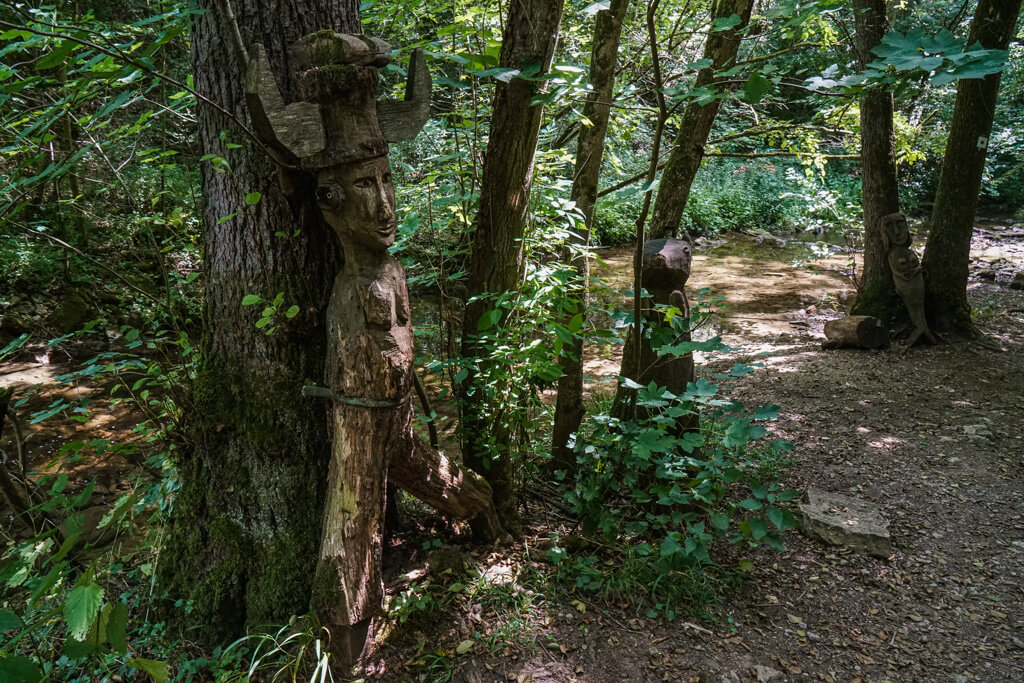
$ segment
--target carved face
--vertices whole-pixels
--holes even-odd
[[[396,234],[395,198],[388,157],[382,156],[371,159],[326,169],[320,172],[316,193],[317,201],[327,221],[341,238],[342,244],[361,247],[372,252],[383,252],[394,243]]]
[[[883,226],[890,247],[895,246],[905,246],[910,244],[910,236],[908,224],[904,215],[899,213],[890,215],[885,217]]]

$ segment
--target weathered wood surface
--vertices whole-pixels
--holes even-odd
[[[889,331],[880,320],[871,316],[859,315],[827,321],[824,326],[824,331],[827,341],[822,344],[823,348],[830,349],[842,348],[875,349],[886,345],[888,341]]]
[[[642,273],[643,288],[651,295],[645,298],[643,306],[645,324],[655,328],[667,325],[665,313],[658,306],[676,308],[682,318],[690,318],[690,309],[684,288],[690,274],[692,256],[690,243],[684,240],[672,239],[653,239],[644,243]],[[635,335],[629,334],[623,353],[623,375],[643,385],[654,382],[681,396],[689,383],[694,381],[695,373],[693,356],[689,353],[679,357],[668,355],[661,357],[651,345],[649,336],[643,335],[638,369],[633,359],[627,375],[626,360],[637,358]],[[635,409],[632,392],[619,385],[612,414],[621,419],[641,417],[648,413]],[[696,420],[694,416],[677,425],[681,432],[695,426]],[[691,341],[691,336],[688,330],[675,337],[674,343]]]
[[[912,241],[905,216],[901,212],[882,217],[882,233],[888,251],[887,258],[892,274],[895,288],[908,312],[913,328],[907,342],[907,347],[913,347],[923,336],[930,344],[935,344],[936,340],[929,329],[925,314],[925,288],[923,274],[918,257],[911,247]]]

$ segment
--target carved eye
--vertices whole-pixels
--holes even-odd
[[[339,209],[344,198],[344,194],[340,186],[335,183],[326,183],[317,187],[316,192],[316,197],[318,205],[324,209]]]

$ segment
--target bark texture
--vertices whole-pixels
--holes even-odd
[[[576,313],[586,316],[588,295],[589,259],[585,250],[589,245],[600,172],[614,88],[618,51],[624,19],[630,0],[612,0],[609,9],[598,12],[595,25],[589,77],[592,92],[588,95],[583,110],[583,117],[591,123],[582,126],[579,135],[571,198],[584,217],[583,227],[578,228],[574,242],[578,250],[572,260],[578,281],[569,293],[577,305]],[[583,340],[575,335],[572,343],[564,346],[560,364],[563,374],[558,382],[552,440],[553,466],[564,469],[575,469],[575,457],[569,443],[572,434],[577,431],[585,413],[583,402]]]
[[[926,289],[926,313],[936,330],[971,336],[975,332],[970,317],[970,306],[966,295],[970,246],[988,143],[994,116],[1001,74],[994,74],[981,79],[964,79],[959,81],[951,126],[935,201],[927,243],[922,263]],[[980,0],[971,25],[969,44],[979,43],[986,49],[1006,49],[1012,36],[1022,0]]]
[[[509,82],[497,84],[484,166],[479,207],[471,249],[467,294],[473,300],[467,305],[463,320],[462,355],[478,359],[478,368],[488,363],[478,338],[478,322],[493,306],[492,299],[484,294],[499,294],[520,287],[523,271],[522,239],[526,230],[535,154],[543,110],[541,105],[530,105],[537,88],[535,81],[515,78]],[[464,459],[469,466],[486,477],[493,489],[496,504],[503,519],[515,520],[513,469],[507,452],[492,460],[491,443],[507,443],[507,435],[493,433],[483,411],[485,407],[478,388],[474,387],[476,373],[471,372],[463,382],[463,410],[461,428]],[[549,69],[557,40],[563,4],[562,0],[521,0],[510,4],[499,60],[500,67],[523,69],[539,64],[543,74]]]
[[[870,315],[890,323],[897,318],[907,318],[895,290],[882,233],[881,218],[900,211],[898,191],[893,115],[894,105],[892,92],[879,85],[867,89],[861,97],[860,108],[862,207],[864,230],[864,268],[860,278],[857,298],[852,312],[857,315]],[[888,28],[885,0],[854,0],[853,6],[856,23],[856,46],[861,67],[875,60],[872,49],[880,43]]]
[[[704,149],[722,101],[719,96],[704,105],[693,100],[686,106],[675,141],[661,176],[647,239],[672,237],[676,235],[696,175],[704,155]],[[738,15],[741,23],[727,31],[716,31],[708,34],[703,57],[714,61],[712,65],[699,71],[693,89],[712,88],[720,90],[726,86],[716,83],[721,80],[714,73],[726,70],[735,60],[742,37],[741,31],[748,25],[754,0],[719,0],[712,14],[712,21]]]
[[[312,196],[313,182],[297,181],[291,203],[283,195],[275,168],[266,154],[213,109],[201,106],[198,113],[202,153],[226,157],[232,174],[218,172],[211,163],[203,166],[205,274],[207,290],[204,314],[203,362],[193,387],[187,425],[188,445],[178,453],[181,485],[159,571],[160,584],[174,596],[192,601],[190,621],[199,625],[201,638],[222,641],[239,635],[248,626],[282,622],[308,610],[320,535],[330,441],[324,403],[299,396],[302,385],[322,379],[327,339],[323,315],[340,262],[338,247]],[[349,0],[234,0],[233,5],[245,44],[262,43],[286,99],[295,99],[287,46],[319,28],[359,34],[358,4]],[[245,120],[244,69],[230,49],[231,42],[211,0],[203,0],[204,13],[196,16],[192,47],[196,90]],[[276,331],[268,336],[254,329],[262,306],[241,307],[242,297],[255,293],[270,301],[283,291],[285,308],[297,303],[302,311],[292,320],[275,319]],[[227,150],[219,134],[223,129],[242,149]],[[246,209],[244,196],[259,191],[260,203]],[[237,215],[219,224],[222,216]]]

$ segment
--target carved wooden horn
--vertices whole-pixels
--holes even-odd
[[[271,149],[284,157],[284,161],[290,165],[299,159],[310,156],[322,150],[326,144],[326,135],[319,106],[311,102],[296,102],[285,105],[271,69],[264,47],[260,44],[255,44],[255,57],[250,58],[246,76],[245,89],[246,100],[254,130],[259,138]]]
[[[364,100],[369,110],[361,102],[360,90],[348,77],[341,79],[331,75],[331,67],[354,67],[357,72],[368,67],[381,67],[390,62],[390,48],[384,42],[374,38],[323,32],[305,37],[292,50],[301,70],[299,91],[307,99],[286,105],[275,80],[263,46],[257,44],[247,70],[245,87],[246,99],[255,132],[274,154],[277,161],[291,166],[300,159],[306,167],[320,168],[349,161],[358,156],[386,153],[386,143],[411,139],[421,130],[429,115],[431,80],[421,49],[414,50],[407,77],[405,100],[380,100],[375,105],[376,121],[366,121],[365,116],[374,117],[374,102]],[[363,125],[352,126],[353,119],[362,119]],[[357,130],[359,139],[351,139],[352,132]],[[356,78],[365,83],[367,75]]]
[[[429,117],[430,110],[431,80],[422,49],[416,48],[411,56],[406,85],[404,100],[378,100],[377,105],[377,118],[382,133],[388,142],[395,142],[413,139],[423,127]]]

